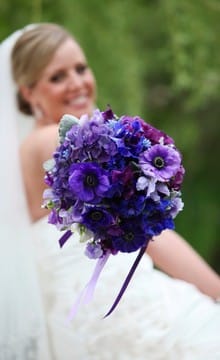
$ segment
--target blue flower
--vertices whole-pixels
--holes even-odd
[[[129,198],[130,199],[125,199],[123,198],[118,201],[117,204],[112,203],[112,207],[115,208],[115,212],[117,209],[118,214],[123,217],[126,218],[130,217],[137,216],[142,213],[145,206],[145,201],[146,197],[142,194],[143,195],[135,194],[135,195]]]
[[[106,191],[109,189],[110,185],[109,179],[107,174],[98,164],[90,162],[92,163],[81,163],[73,164],[70,169],[69,184],[70,189],[75,195],[78,199],[82,201],[95,203],[99,202],[101,198],[105,195]]]
[[[83,215],[82,216],[82,224],[86,226],[89,230],[93,231],[96,233],[102,231],[114,223],[114,219],[112,215],[102,207],[92,206],[94,207],[86,207],[86,209]]]
[[[148,239],[145,232],[140,225],[140,219],[138,218],[132,218],[134,219],[129,219],[129,221],[123,222],[120,224],[120,228],[122,233],[117,236],[112,235],[112,244],[113,248],[117,251],[126,252],[131,252],[135,251],[145,245]]]
[[[144,137],[143,132],[139,118],[122,117],[119,121],[115,123],[114,129],[114,133],[115,133],[113,138],[117,146],[120,155],[126,157],[137,158],[140,152],[142,152],[150,146],[150,142]]]
[[[111,179],[111,185],[106,195],[108,198],[112,198],[116,196],[119,197],[126,198],[126,199],[132,196],[135,190],[133,185],[134,177],[134,173],[129,165],[122,170],[112,170],[110,175]]]
[[[172,218],[170,214],[171,206],[171,201],[168,199],[162,199],[161,201],[157,202],[156,202],[149,198],[146,201],[145,209],[143,211],[142,222],[142,226],[146,234],[152,238],[152,237],[160,234],[163,230],[167,228],[170,229],[174,229],[174,223]]]

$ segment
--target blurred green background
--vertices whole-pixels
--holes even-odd
[[[220,174],[219,169],[220,145],[220,35],[220,0],[214,0],[109,0],[105,1],[95,0],[10,0],[0,2],[0,41],[15,30],[29,23],[47,21],[62,24],[74,34],[84,49],[96,76],[98,85],[98,106],[103,109],[110,104],[116,114],[140,115],[147,121],[162,129],[174,138],[183,155],[183,159],[186,172],[183,190],[184,210],[176,219],[176,230],[184,236],[220,274],[220,248],[218,243],[220,230],[219,199]]]

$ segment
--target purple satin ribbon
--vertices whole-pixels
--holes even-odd
[[[63,246],[70,237],[72,235],[72,231],[71,230],[67,230],[64,234],[59,240],[59,244],[62,249]]]
[[[90,302],[93,296],[97,282],[102,270],[104,267],[109,257],[110,253],[111,252],[107,252],[102,258],[98,259],[96,266],[92,275],[89,281],[78,297],[72,308],[69,316],[69,320],[72,320],[76,314],[80,305],[82,304],[86,304]]]
[[[148,243],[148,241],[140,250],[129,272],[123,284],[119,293],[116,298],[112,306],[109,311],[108,311],[104,317],[105,318],[109,316],[114,310],[118,304],[124,293],[127,288],[128,284],[129,284],[132,277],[138,265],[146,250]]]
[[[91,277],[89,281],[78,297],[73,306],[69,315],[69,321],[73,319],[77,312],[80,305],[82,304],[86,304],[90,302],[93,296],[97,282],[102,271],[111,253],[107,252],[102,258],[98,259],[96,266]],[[108,317],[115,309],[120,301],[129,284],[134,273],[138,265],[146,250],[149,241],[147,241],[145,245],[141,248],[128,274],[113,304],[110,309],[106,314],[104,318]],[[61,248],[73,233],[69,230],[59,239],[60,246]]]

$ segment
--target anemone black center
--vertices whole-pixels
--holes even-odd
[[[96,176],[92,174],[88,174],[85,179],[85,184],[90,187],[93,187],[97,185],[97,178]]]
[[[133,240],[134,239],[134,235],[133,232],[129,232],[124,235],[125,240],[129,242]]]
[[[159,169],[163,168],[165,164],[164,159],[162,157],[158,156],[156,157],[155,157],[153,162],[155,167]]]
[[[130,146],[132,146],[137,145],[137,144],[139,140],[140,139],[136,136],[133,136],[129,135],[130,136],[126,136],[124,139],[124,141],[125,145],[129,147]]]
[[[102,214],[100,211],[94,211],[91,213],[91,217],[93,221],[100,221],[101,220],[103,215]]]

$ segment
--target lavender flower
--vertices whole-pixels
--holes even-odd
[[[171,206],[170,215],[173,217],[171,218],[175,218],[179,212],[183,210],[184,205],[182,199],[179,197],[173,197],[175,198],[171,199]]]
[[[143,172],[145,175],[155,177],[159,181],[167,181],[176,174],[179,169],[180,169],[181,159],[179,152],[172,147],[167,146],[158,144],[153,146],[140,155],[139,159],[139,163]]]
[[[103,256],[104,253],[100,244],[98,242],[98,244],[94,242],[89,242],[86,247],[85,252],[85,254],[88,258],[93,259],[97,259]]]

